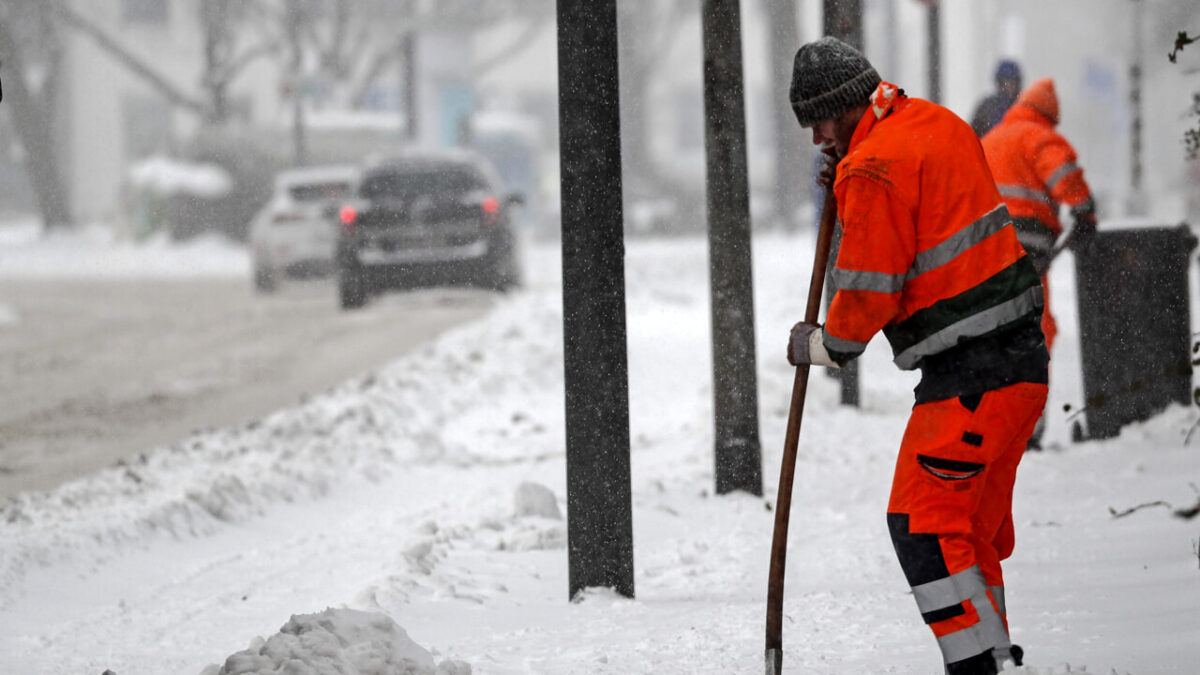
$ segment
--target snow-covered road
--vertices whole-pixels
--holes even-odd
[[[136,262],[131,250],[108,269],[76,264],[71,257],[87,258],[98,244],[78,246],[78,241],[34,241],[5,246],[0,261],[0,307],[6,307],[9,328],[0,327],[0,457],[0,498],[30,489],[45,490],[199,430],[241,425],[389,362],[451,326],[478,317],[491,306],[492,294],[480,291],[439,289],[385,297],[356,313],[338,310],[332,278],[287,284],[273,295],[255,295],[248,280],[249,264],[244,251],[212,242],[160,249],[160,255],[181,258],[171,276],[162,276],[153,249],[141,251],[144,261]],[[216,259],[187,273],[187,253],[194,259]],[[101,245],[98,258],[113,257],[110,247]]]
[[[567,603],[565,523],[550,510],[530,509],[530,494],[551,493],[551,506],[564,507],[561,303],[554,246],[533,250],[529,289],[501,300],[489,315],[392,364],[250,426],[212,431],[148,454],[144,461],[5,503],[0,512],[0,673],[198,673],[249,647],[245,657],[268,661],[290,616],[350,608],[389,616],[449,674],[467,663],[474,673],[760,673],[772,497],[712,496],[711,395],[706,258],[703,240],[630,241],[627,259],[636,600],[598,591]],[[1016,493],[1017,551],[1008,566],[1008,600],[1014,635],[1040,673],[1146,674],[1192,673],[1200,630],[1200,521],[1178,519],[1159,505],[1115,519],[1109,511],[1161,500],[1179,508],[1198,502],[1200,449],[1183,441],[1198,417],[1194,408],[1176,408],[1109,441],[1071,444],[1066,414],[1051,413],[1047,451],[1026,455]],[[894,560],[883,517],[896,445],[909,409],[914,375],[896,372],[881,340],[865,354],[862,410],[840,408],[834,381],[817,374],[812,380],[797,468],[784,621],[785,673],[936,673],[939,657]],[[811,261],[811,235],[761,235],[755,241],[756,310],[765,494],[774,495],[792,372],[780,355],[787,330],[801,312]],[[1055,304],[1062,329],[1052,372],[1053,412],[1080,396],[1071,266],[1054,271]],[[330,629],[351,632],[353,622],[336,612],[321,618]],[[294,641],[292,654],[317,662],[320,650]]]

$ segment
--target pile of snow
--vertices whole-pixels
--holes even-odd
[[[231,653],[255,667],[309,669],[328,656],[348,670],[356,654],[413,654],[399,627],[435,661],[481,673],[723,673],[761,671],[764,607],[776,485],[793,371],[782,358],[788,329],[801,314],[811,265],[812,234],[758,236],[754,246],[759,399],[765,495],[713,495],[712,397],[707,260],[704,240],[630,241],[626,251],[635,600],[594,588],[569,601],[566,541],[561,296],[556,246],[533,249],[527,289],[502,299],[491,314],[392,364],[248,426],[205,432],[45,494],[23,494],[0,509],[0,672],[197,673]],[[1200,499],[1195,446],[1186,444],[1197,411],[1178,406],[1109,440],[1074,444],[1063,404],[1082,401],[1071,264],[1056,263],[1051,286],[1062,332],[1054,354],[1047,450],[1024,458],[1015,494],[1016,551],[1005,570],[1013,639],[1027,651],[1027,673],[1190,673],[1200,637],[1200,525],[1172,514]],[[895,454],[912,402],[915,374],[896,371],[879,339],[864,354],[861,409],[841,407],[835,380],[813,372],[796,467],[784,613],[784,672],[918,674],[938,671],[940,658],[896,563],[884,519]],[[255,636],[270,635],[288,616],[308,615],[280,634],[239,652]]]
[[[553,492],[546,486],[531,482],[523,482],[517,488],[514,500],[514,512],[519,517],[532,516],[558,520],[562,520],[562,515]]]
[[[247,649],[231,655],[222,666],[213,665],[202,671],[200,675],[274,675],[285,672],[294,675],[316,675],[336,673],[342,675],[471,675],[470,666],[459,661],[447,660],[435,665],[433,655],[409,638],[406,632],[389,617],[380,613],[330,608],[320,613],[294,616],[276,634],[265,640],[257,639]]]

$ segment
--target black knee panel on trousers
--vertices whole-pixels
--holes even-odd
[[[948,577],[949,573],[936,534],[915,534],[910,532],[910,515],[901,513],[887,513],[887,520],[890,533],[896,553],[909,585],[914,587],[932,581]]]

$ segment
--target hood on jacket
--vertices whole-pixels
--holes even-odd
[[[1059,105],[1052,78],[1047,77],[1036,80],[1020,93],[1014,105],[1022,105],[1031,108],[1047,118],[1056,126],[1059,122]]]

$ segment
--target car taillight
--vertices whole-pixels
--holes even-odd
[[[500,207],[500,203],[498,199],[492,196],[483,199],[480,205],[482,213],[483,211],[485,223],[489,226],[493,226],[497,224]]]
[[[339,217],[342,225],[342,229],[347,233],[350,233],[354,230],[358,214],[352,206],[347,205],[340,208]]]

